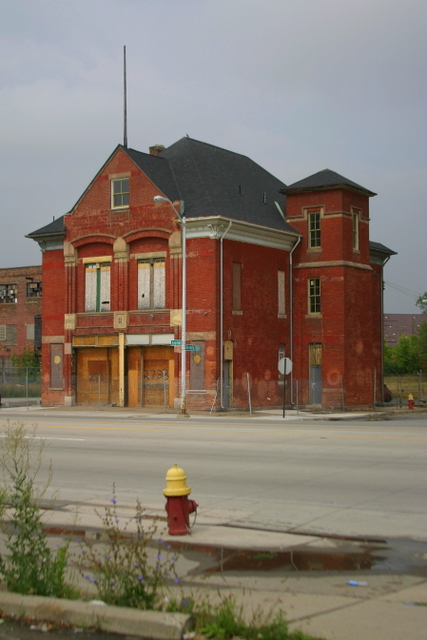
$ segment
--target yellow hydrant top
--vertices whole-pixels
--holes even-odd
[[[408,396],[408,400],[412,400],[414,399],[412,394],[411,392]]]
[[[191,488],[187,486],[186,481],[186,476],[184,470],[176,465],[175,465],[170,469],[169,469],[166,475],[166,487],[163,491],[164,495],[167,497],[185,496],[190,494]]]

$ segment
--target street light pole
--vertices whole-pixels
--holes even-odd
[[[187,291],[187,285],[186,264],[187,260],[186,249],[186,225],[185,204],[183,200],[180,201],[180,211],[178,211],[172,202],[163,196],[158,195],[153,198],[156,205],[167,203],[171,206],[181,223],[182,255],[182,308],[181,331],[181,386],[180,415],[184,417],[188,417],[186,405],[186,323]]]

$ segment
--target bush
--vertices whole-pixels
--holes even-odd
[[[1,526],[5,532],[7,555],[0,555],[0,574],[9,590],[23,594],[64,597],[71,593],[64,580],[64,574],[67,563],[68,544],[64,544],[55,552],[49,549],[41,521],[40,503],[50,483],[52,471],[50,467],[47,481],[41,489],[36,489],[35,480],[41,465],[44,442],[35,440],[35,431],[27,432],[22,424],[9,426],[0,442],[0,462],[3,480],[1,491],[4,515],[5,508],[11,507],[11,518],[8,525],[3,521]]]

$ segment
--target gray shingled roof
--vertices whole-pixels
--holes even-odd
[[[376,194],[339,174],[329,169],[324,169],[304,179],[293,183],[281,191],[285,194],[298,191],[317,190],[331,188],[340,188],[345,187],[365,193],[366,195],[373,196]]]
[[[65,233],[66,229],[64,222],[64,217],[66,216],[61,216],[50,223],[39,229],[25,236],[28,238],[34,238],[42,236],[51,235],[59,235]]]
[[[212,145],[185,137],[160,153],[158,157],[168,160],[180,191],[180,197],[185,203],[187,217],[219,216],[292,232],[297,232],[284,222],[274,203],[278,201],[284,207],[280,192],[286,185],[246,156]]]
[[[287,186],[249,158],[219,147],[184,137],[156,156],[119,145],[107,161],[120,147],[163,193],[172,201],[180,199],[185,201],[187,218],[219,216],[290,232],[297,233],[291,226],[285,223],[275,205],[276,200],[284,210],[284,197],[280,192]],[[27,236],[31,238],[64,232],[64,216]]]
[[[390,249],[384,245],[380,243],[372,241],[371,242],[370,240],[369,245],[371,252],[384,253],[382,254],[391,255],[397,255],[397,252],[394,251]]]

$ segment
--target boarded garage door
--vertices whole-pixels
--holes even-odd
[[[77,350],[77,383],[76,393],[78,405],[97,405],[118,404],[119,396],[119,383],[118,348],[81,348]]]

